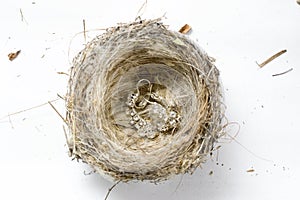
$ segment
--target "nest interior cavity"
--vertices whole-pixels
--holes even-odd
[[[70,77],[67,104],[67,121],[69,128],[68,144],[73,155],[90,164],[96,171],[112,178],[117,181],[148,180],[156,182],[167,179],[175,174],[191,173],[200,165],[205,162],[207,155],[212,149],[214,144],[222,134],[222,125],[223,111],[218,69],[213,65],[206,53],[184,35],[169,30],[158,20],[145,20],[110,28],[103,34],[97,37],[87,44],[84,50],[74,59]]]

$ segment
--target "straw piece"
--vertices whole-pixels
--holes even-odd
[[[281,55],[287,52],[287,50],[283,50],[275,54],[263,62],[264,63],[259,64],[257,63],[260,68],[261,66],[261,68],[265,66],[267,64]]]
[[[179,31],[180,33],[185,34],[189,33],[191,29],[191,26],[187,24],[185,24]]]
[[[289,69],[283,72],[271,75],[274,76],[272,77],[283,75],[292,71],[294,69],[292,68]]]

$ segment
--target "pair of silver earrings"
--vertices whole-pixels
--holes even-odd
[[[161,132],[165,133],[178,127],[181,120],[181,118],[178,112],[174,107],[168,106],[163,98],[156,93],[151,91],[152,89],[152,84],[150,84],[150,81],[146,80],[149,84],[149,88],[145,94],[141,94],[139,89],[137,86],[137,92],[129,94],[128,98],[126,103],[128,107],[125,113],[130,117],[129,124],[137,129],[138,134],[142,137],[154,138]]]

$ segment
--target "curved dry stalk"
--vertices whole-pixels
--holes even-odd
[[[105,200],[107,200],[111,192],[120,182],[119,180],[118,182],[117,182],[113,185],[111,185],[113,186],[109,188],[107,193],[104,199]]]

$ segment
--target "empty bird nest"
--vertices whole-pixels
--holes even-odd
[[[110,28],[87,44],[74,60],[71,72],[67,97],[67,122],[69,127],[68,144],[73,156],[81,159],[92,166],[98,173],[112,178],[116,181],[145,180],[156,182],[167,179],[178,174],[191,173],[204,162],[216,143],[223,133],[222,121],[223,117],[223,110],[222,97],[219,80],[219,71],[210,60],[209,56],[185,35],[167,29],[159,19],[154,20],[143,20]]]

